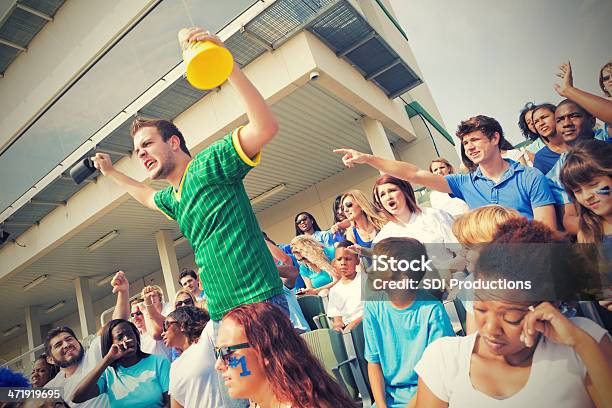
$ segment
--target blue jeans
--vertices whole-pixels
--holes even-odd
[[[228,390],[224,383],[221,372],[217,371],[217,375],[219,380],[221,390],[221,394],[224,406],[222,408],[248,408],[250,404],[249,400],[239,399],[232,399],[229,395]],[[289,309],[287,300],[284,294],[279,294],[263,301],[275,305],[281,309],[285,315],[289,318]],[[213,328],[215,343],[218,336],[220,321],[213,321]]]

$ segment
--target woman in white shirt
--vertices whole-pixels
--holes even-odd
[[[441,277],[448,278],[453,271],[451,266],[455,251],[460,248],[457,240],[452,232],[453,219],[447,212],[433,208],[419,208],[412,187],[408,182],[389,175],[383,175],[374,183],[373,194],[374,202],[385,214],[390,221],[381,229],[374,239],[373,245],[387,238],[394,237],[414,238],[425,245],[429,254]]]
[[[499,244],[541,243],[543,225],[526,219],[513,219],[502,225],[492,245],[485,247],[480,253],[476,266],[475,279],[489,285],[504,279],[516,282],[531,282],[531,290],[495,289],[491,286],[476,291],[477,300],[473,302],[477,332],[466,337],[442,338],[429,345],[415,369],[419,376],[419,381],[416,406],[429,408],[464,407],[476,408],[517,407],[546,407],[565,408],[604,407],[612,400],[612,368],[609,362],[612,355],[612,343],[606,331],[590,320],[583,318],[566,318],[551,303],[537,300],[550,298],[552,292],[563,298],[579,290],[585,268],[578,266],[565,272],[561,279],[551,279],[558,266],[572,263],[556,262],[571,250],[553,245],[529,245],[529,257],[524,246]]]
[[[452,197],[448,194],[433,190],[430,193],[430,201],[431,207],[446,211],[455,218],[469,211],[469,207],[466,202],[456,197]],[[430,172],[437,175],[446,176],[450,174],[454,174],[454,168],[446,158],[439,157],[432,160],[429,167]]]
[[[207,312],[194,306],[183,306],[177,308],[166,317],[163,326],[162,337],[166,346],[174,348],[182,354],[171,364],[170,373],[169,392],[171,399],[171,408],[184,408],[199,407],[204,408],[222,406],[219,380],[214,368],[215,360],[208,340],[199,341],[201,335],[208,335],[202,331],[210,319]]]

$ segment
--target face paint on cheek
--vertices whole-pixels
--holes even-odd
[[[611,194],[611,190],[610,186],[606,186],[596,191],[596,194],[604,196],[608,196]]]
[[[251,373],[247,368],[246,364],[246,360],[245,356],[241,356],[240,358],[232,357],[230,357],[228,363],[229,367],[234,368],[238,366],[239,365],[241,365],[242,371],[240,374],[241,377],[249,376]]]

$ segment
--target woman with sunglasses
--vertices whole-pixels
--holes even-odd
[[[341,203],[346,217],[351,222],[351,227],[346,230],[346,239],[354,244],[364,248],[370,248],[375,237],[387,222],[387,219],[378,212],[361,191],[357,190],[350,190],[343,195]]]
[[[294,331],[288,318],[275,306],[265,303],[253,303],[240,306],[226,314],[222,320],[217,341],[216,353],[217,357],[216,369],[220,371],[232,398],[243,398],[251,400],[251,408],[349,408],[357,406],[327,372],[309,350],[303,339]]]
[[[194,306],[181,306],[169,314],[164,321],[162,337],[166,346],[179,350],[181,354],[172,364],[170,371],[170,377],[169,390],[172,408],[211,407],[222,406],[219,381],[214,368],[215,361],[210,349],[210,345],[208,341],[199,342],[200,336],[206,336],[203,330],[210,319],[207,312]]]
[[[565,408],[604,407],[612,400],[612,359],[612,343],[606,331],[591,320],[583,318],[567,318],[546,299],[574,296],[584,279],[585,263],[576,264],[571,247],[563,245],[540,245],[554,242],[552,231],[539,222],[516,217],[501,225],[491,244],[482,249],[476,264],[475,278],[482,283],[482,289],[477,289],[474,310],[477,331],[465,337],[442,338],[429,345],[415,369],[419,376],[416,406],[429,408],[462,407],[548,407]],[[518,282],[531,282],[531,287],[520,290],[497,288],[491,284],[504,280]],[[551,279],[557,274],[564,273],[559,279]]]
[[[342,220],[333,225],[330,230],[322,231],[313,215],[307,212],[299,212],[295,218],[295,228],[296,236],[306,235],[314,239],[325,246],[331,246],[336,242],[336,233],[341,230],[346,228],[351,224],[346,220]]]
[[[175,298],[174,306],[175,310],[181,307],[192,306],[199,307],[193,295],[190,291],[183,289],[177,291]]]
[[[102,334],[101,347],[103,358],[97,366],[83,378],[70,399],[76,403],[82,403],[105,393],[109,397],[110,406],[119,408],[124,407],[134,408],[141,407],[169,407],[169,399],[168,395],[170,362],[164,357],[144,353],[140,347],[140,338],[138,330],[134,324],[122,319],[114,319],[107,324]]]

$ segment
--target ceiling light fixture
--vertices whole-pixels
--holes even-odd
[[[268,199],[284,190],[286,188],[286,184],[283,183],[278,185],[271,189],[257,196],[250,200],[251,204],[253,206],[262,202]]]
[[[5,331],[4,330],[3,336],[9,336],[14,333],[18,331],[21,327],[19,324],[12,327]]]
[[[112,240],[118,236],[119,236],[119,232],[117,230],[113,230],[96,241],[88,246],[87,249],[88,251],[92,252],[102,247]]]
[[[45,274],[38,277],[30,282],[24,286],[23,287],[24,291],[27,291],[37,286],[48,279],[49,275]]]
[[[65,306],[66,302],[67,301],[63,300],[51,306],[44,311],[47,313],[52,313],[60,309]]]

